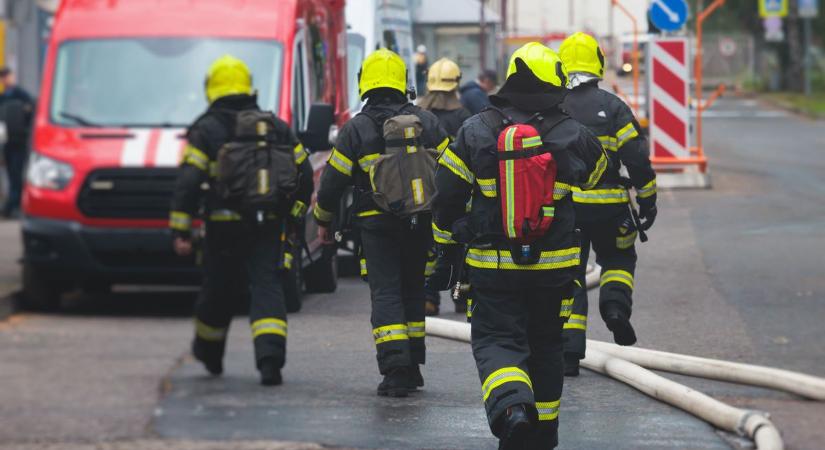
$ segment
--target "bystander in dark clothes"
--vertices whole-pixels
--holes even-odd
[[[495,71],[491,70],[483,70],[475,81],[471,81],[462,85],[459,91],[462,104],[473,115],[478,113],[490,105],[489,94],[493,92],[497,85],[497,75]]]
[[[0,87],[2,91],[0,95],[0,120],[5,124],[7,140],[3,146],[3,154],[9,183],[9,187],[2,213],[6,218],[17,216],[19,213],[23,182],[23,174],[27,157],[34,109],[34,99],[23,89],[16,84],[15,73],[8,68],[0,68]]]

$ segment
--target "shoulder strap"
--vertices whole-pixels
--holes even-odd
[[[514,123],[513,119],[507,115],[500,109],[494,106],[490,105],[479,113],[480,118],[484,124],[493,130],[495,135],[497,135],[506,127]]]

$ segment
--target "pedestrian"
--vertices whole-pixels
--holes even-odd
[[[470,112],[462,106],[457,91],[461,77],[460,67],[453,61],[447,58],[442,58],[437,61],[429,68],[427,78],[427,94],[419,99],[418,106],[435,114],[443,128],[453,141],[464,121],[471,116]],[[427,316],[437,316],[440,312],[440,292],[428,286],[425,290],[426,300],[425,311]],[[435,252],[431,252],[426,276],[430,275],[435,266]],[[455,301],[455,312],[466,313],[466,302]]]
[[[234,311],[249,297],[251,330],[254,343],[256,365],[264,385],[282,384],[281,370],[285,362],[287,327],[284,294],[279,274],[281,234],[284,221],[302,219],[313,191],[312,171],[306,152],[287,124],[270,113],[259,110],[252,84],[252,75],[247,65],[239,59],[227,55],[217,59],[208,70],[205,84],[209,107],[186,131],[187,140],[173,199],[170,223],[174,238],[174,250],[180,256],[190,255],[193,251],[192,222],[205,196],[205,234],[203,260],[203,286],[195,310],[195,335],[192,346],[193,354],[212,375],[220,375],[224,369],[222,363],[228,330]]]
[[[427,81],[428,66],[429,65],[426,46],[422,45],[417,45],[416,52],[414,55],[415,69],[415,87],[416,91],[419,95],[423,95],[425,92],[425,88]]]
[[[500,449],[551,449],[558,444],[558,418],[563,382],[562,326],[573,294],[573,282],[579,265],[580,251],[575,231],[571,188],[591,189],[598,183],[609,161],[594,135],[559,109],[566,93],[567,75],[556,53],[535,41],[513,52],[504,85],[491,99],[493,106],[464,122],[455,142],[442,154],[436,176],[438,195],[433,206],[434,232],[442,242],[438,267],[429,281],[444,290],[461,278],[461,264],[466,265],[473,302],[472,321],[472,346],[482,386],[482,397],[492,433],[500,439]]]
[[[494,91],[498,83],[497,73],[492,70],[482,70],[476,80],[468,82],[461,86],[459,93],[463,106],[473,114],[477,114],[490,105],[489,94]]]
[[[410,216],[401,215],[387,206],[385,193],[393,189],[411,192],[419,199],[428,194],[423,181],[429,180],[431,185],[435,166],[435,157],[430,158],[431,172],[409,179],[417,170],[413,164],[405,165],[397,180],[385,180],[392,185],[373,190],[386,179],[379,173],[390,166],[382,163],[398,157],[398,147],[404,155],[419,155],[422,147],[442,151],[450,142],[433,114],[409,103],[407,96],[406,64],[398,55],[388,49],[379,49],[364,59],[359,75],[359,91],[362,100],[367,100],[363,110],[343,126],[323,174],[313,214],[319,226],[319,237],[323,242],[332,243],[332,230],[342,197],[349,186],[354,186],[355,198],[352,208],[354,227],[359,230],[368,274],[372,306],[371,318],[379,371],[384,377],[377,390],[379,396],[406,397],[410,391],[424,385],[419,366],[425,363],[424,320],[424,273],[427,254],[432,238],[429,211]],[[403,135],[393,137],[399,122],[411,123],[403,128]]]
[[[640,217],[644,220],[644,230],[652,225],[657,213],[656,202],[656,175],[651,166],[648,143],[637,120],[626,103],[608,91],[598,88],[605,71],[605,58],[595,38],[580,31],[567,38],[560,47],[560,55],[570,75],[570,91],[563,106],[571,116],[589,128],[600,140],[610,158],[611,164],[602,182],[593,190],[587,192],[573,191],[573,199],[576,209],[576,223],[581,232],[583,252],[572,313],[564,328],[565,344],[566,376],[576,376],[579,372],[579,360],[585,357],[588,304],[585,277],[588,257],[591,245],[601,268],[599,310],[616,343],[620,345],[633,345],[636,341],[635,332],[630,322],[633,303],[634,277],[637,258],[635,244],[638,234],[630,209],[630,193],[625,185],[630,184],[635,188]],[[619,171],[624,165],[629,176],[629,183],[623,181]]]
[[[31,95],[17,84],[15,73],[9,67],[2,67],[0,71],[0,115],[0,120],[5,124],[7,141],[3,147],[3,152],[9,184],[9,188],[2,212],[4,217],[11,218],[19,215],[20,203],[23,184],[23,173],[27,158],[35,103]]]

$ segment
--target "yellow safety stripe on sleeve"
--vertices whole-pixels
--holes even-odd
[[[580,247],[573,247],[571,248],[553,251],[542,251],[538,263],[521,265],[515,263],[509,250],[485,250],[473,248],[469,250],[465,261],[471,267],[483,269],[506,270],[553,270],[574,267],[580,265]]]
[[[616,137],[617,145],[617,149],[621,149],[628,141],[639,136],[639,133],[635,126],[633,122],[630,122],[617,132]]]
[[[583,186],[582,184],[582,189],[586,190],[594,188],[597,185],[601,178],[608,165],[608,160],[606,154],[602,151],[600,156],[593,171],[590,175],[587,182]]]
[[[408,329],[407,324],[394,324],[390,325],[384,326],[373,329],[373,335],[376,345],[386,342],[398,340],[409,340]]]
[[[635,231],[626,236],[618,236],[616,239],[616,246],[618,249],[625,250],[633,246],[635,243],[638,233]]]
[[[601,275],[600,286],[603,286],[608,283],[613,282],[617,282],[622,283],[626,285],[632,290],[634,287],[634,276],[629,272],[622,270],[608,270]]]
[[[302,144],[295,145],[294,152],[295,162],[297,166],[301,164],[308,158],[308,153]]]
[[[528,374],[518,367],[505,367],[494,372],[487,377],[482,385],[483,401],[487,402],[487,400],[494,390],[504,384],[514,382],[526,383],[532,392],[532,383]]]
[[[283,256],[283,268],[287,270],[291,270],[294,257],[293,257],[292,253],[286,252],[285,252]]]
[[[242,221],[242,216],[238,213],[228,209],[221,209],[210,212],[209,219],[210,221],[219,222]]]
[[[450,142],[450,139],[451,138],[447,137],[436,147],[436,151],[437,150],[440,152],[447,148]]]
[[[563,199],[566,196],[572,192],[572,186],[566,183],[559,182],[557,181],[554,186],[554,194],[553,192],[554,201],[558,201]]]
[[[376,209],[374,210],[369,210],[360,212],[355,215],[360,218],[367,217],[375,216],[383,214],[385,214],[381,211]]]
[[[331,222],[334,218],[334,213],[327,211],[322,208],[316,203],[313,209],[313,214],[316,219],[321,222]]]
[[[637,190],[637,194],[638,198],[642,198],[643,199],[648,198],[652,196],[657,193],[657,183],[655,178],[641,188]]]
[[[361,258],[359,262],[360,268],[360,276],[364,277],[368,275],[367,267],[365,258]]]
[[[629,202],[629,196],[627,190],[623,188],[599,189],[594,189],[583,191],[575,186],[572,190],[573,194],[573,202],[581,204],[621,204]]]
[[[433,220],[432,225],[433,234],[435,242],[441,244],[458,244],[452,238],[452,234],[451,232],[440,229]]]
[[[436,260],[427,261],[427,262],[425,266],[425,277],[428,277],[434,273],[436,265]]]
[[[197,337],[203,340],[213,342],[222,342],[226,337],[228,328],[213,327],[206,324],[196,318],[195,323],[196,333]]]
[[[604,135],[606,136],[598,136],[599,141],[601,142],[602,146],[605,150],[614,151],[618,151],[616,138],[614,136],[610,136]]]
[[[450,148],[446,148],[438,160],[439,165],[443,166],[468,183],[472,185],[475,177],[474,175],[461,158],[453,152]]]
[[[251,323],[251,327],[253,338],[266,334],[273,334],[285,337],[287,336],[287,322],[283,320],[275,318],[263,318],[255,321]]]
[[[485,179],[477,178],[476,181],[479,185],[480,191],[485,197],[491,198],[495,198],[497,195],[497,184],[495,178]]]
[[[573,308],[574,298],[567,299],[562,299],[559,317],[566,318],[570,316],[572,312]]]
[[[352,173],[353,164],[351,160],[337,149],[333,148],[333,150],[328,161],[329,165],[331,166],[344,175],[350,177]]]
[[[407,322],[408,330],[408,336],[411,338],[424,338],[426,333],[425,332],[425,322]]]
[[[578,314],[571,314],[567,321],[564,325],[563,329],[577,329],[586,331],[587,327],[587,316]]]
[[[190,214],[180,211],[170,211],[169,227],[175,230],[182,231],[189,231],[191,228],[192,219]]]
[[[374,165],[381,155],[377,153],[372,153],[374,154],[369,154],[364,156],[358,160],[359,166],[364,172],[369,173],[370,168]]]
[[[560,400],[550,402],[536,402],[536,408],[538,413],[538,417],[539,421],[550,421],[558,419],[560,404]]]
[[[208,171],[210,161],[208,156],[201,150],[189,144],[187,144],[184,149],[182,162],[185,164],[189,164],[203,171]]]
[[[303,217],[306,213],[308,209],[308,205],[300,200],[296,200],[290,212],[290,215],[295,218],[299,218]]]

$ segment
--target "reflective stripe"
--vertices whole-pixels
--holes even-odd
[[[577,287],[581,288],[582,286],[581,282],[577,279],[575,281],[574,279],[574,283]]]
[[[560,404],[560,400],[549,402],[536,402],[536,408],[538,413],[538,417],[539,421],[550,421],[558,419]]]
[[[610,136],[604,135],[606,136],[597,136],[605,150],[615,151],[613,152],[618,151],[616,138],[614,136]]]
[[[408,340],[409,338],[407,325],[403,324],[396,324],[376,328],[372,331],[374,336],[376,345],[379,344],[390,341],[401,340]]]
[[[210,161],[209,166],[209,177],[216,178],[218,174],[217,163],[218,162]]]
[[[189,144],[187,144],[184,149],[182,162],[185,164],[189,164],[203,171],[207,171],[209,166],[209,157],[201,150]]]
[[[290,212],[291,216],[295,218],[299,218],[303,217],[308,209],[308,205],[300,200],[296,200]]]
[[[198,338],[206,341],[217,342],[222,342],[226,338],[227,328],[213,327],[206,324],[196,318],[195,321],[196,334]]]
[[[580,247],[571,248],[553,251],[542,251],[538,262],[534,264],[520,265],[515,263],[509,250],[492,250],[470,249],[467,255],[466,262],[471,267],[486,269],[515,270],[552,270],[579,266],[580,260]]]
[[[428,277],[434,273],[436,265],[436,260],[431,260],[433,261],[427,261],[426,265],[425,266],[425,277]]]
[[[655,178],[642,188],[637,190],[637,196],[644,199],[652,196],[657,193],[657,183]]]
[[[608,165],[608,160],[606,155],[603,150],[600,156],[593,171],[590,175],[587,182],[581,187],[586,190],[591,189],[597,185],[601,178]]]
[[[554,217],[555,213],[555,208],[550,206],[543,206],[542,209],[542,213],[544,217]]]
[[[283,256],[283,268],[287,270],[291,270],[294,257],[293,257],[292,253],[286,252],[285,252]]]
[[[221,209],[210,212],[209,219],[210,221],[219,222],[239,221],[242,220],[242,216],[238,213],[234,211],[227,209]]]
[[[600,286],[603,286],[608,283],[613,282],[617,282],[622,283],[628,286],[632,290],[634,287],[634,279],[633,275],[629,272],[622,270],[608,270],[603,273],[601,277]]]
[[[438,227],[435,221],[433,221],[432,226],[433,234],[435,242],[441,244],[458,244],[452,238],[452,233],[448,231],[443,230]]]
[[[425,322],[408,322],[407,327],[408,325],[408,334],[410,338],[425,338]]]
[[[327,211],[320,207],[320,205],[316,203],[314,207],[313,215],[318,221],[323,222],[331,222],[334,218],[334,213]]]
[[[617,149],[621,149],[628,141],[639,136],[639,133],[635,126],[633,122],[630,122],[616,133]]]
[[[627,191],[623,188],[597,189],[584,191],[574,187],[573,190],[573,200],[575,203],[586,204],[620,204],[629,202],[629,196]]]
[[[295,145],[294,151],[295,163],[298,165],[302,164],[308,157],[308,153],[305,149],[302,144]]]
[[[367,269],[366,260],[365,258],[361,258],[359,262],[360,264],[360,276],[365,277],[368,273]]]
[[[616,247],[619,249],[626,250],[634,245],[637,237],[637,232],[633,230],[633,232],[626,236],[618,236],[616,239]]]
[[[175,230],[182,231],[189,231],[191,228],[192,217],[189,214],[181,211],[170,211],[169,227]]]
[[[563,329],[578,329],[586,331],[587,327],[587,316],[578,314],[571,314],[567,321],[564,325]]]
[[[376,209],[377,210],[369,210],[360,212],[355,215],[360,218],[366,217],[369,217],[383,214],[383,212]]]
[[[554,186],[554,191],[553,198],[554,196],[554,201],[558,201],[562,199],[566,196],[571,193],[572,189],[571,185],[557,181]]]
[[[438,161],[439,165],[443,166],[468,183],[473,185],[474,175],[463,161],[448,147],[441,155]]]
[[[522,147],[525,149],[537,147],[542,145],[542,141],[540,136],[533,136],[531,137],[523,138],[522,141]]]
[[[451,138],[447,137],[436,147],[436,151],[437,150],[440,152],[447,148],[450,142],[450,139]]]
[[[559,317],[565,318],[570,316],[572,312],[573,308],[574,298],[568,299],[562,299]]]
[[[473,301],[471,297],[468,297],[466,301],[467,309],[466,315],[468,320],[472,318],[473,314]]]
[[[480,191],[485,197],[491,198],[495,198],[497,195],[497,187],[495,178],[489,179],[485,179],[477,178],[476,181],[479,185]]]
[[[506,203],[506,217],[505,221],[506,225],[505,233],[509,238],[513,239],[517,237],[515,226],[515,195],[514,180],[515,176],[514,165],[514,160],[509,159],[505,161]],[[505,141],[505,149],[507,152],[514,151],[514,138],[517,128],[512,127],[507,130]]]
[[[368,173],[370,169],[379,158],[382,155],[376,153],[366,155],[358,160],[359,166],[363,171]]]
[[[330,165],[341,173],[347,176],[351,176],[352,172],[353,164],[351,160],[338,150],[334,148],[332,153],[328,161],[329,165]]]
[[[495,389],[504,384],[514,382],[526,383],[532,391],[532,384],[528,374],[518,367],[505,367],[494,372],[487,377],[482,386],[483,400],[486,401]]]
[[[285,337],[287,336],[287,323],[283,320],[275,318],[263,318],[255,321],[251,323],[251,327],[253,338],[266,334],[273,334]]]

